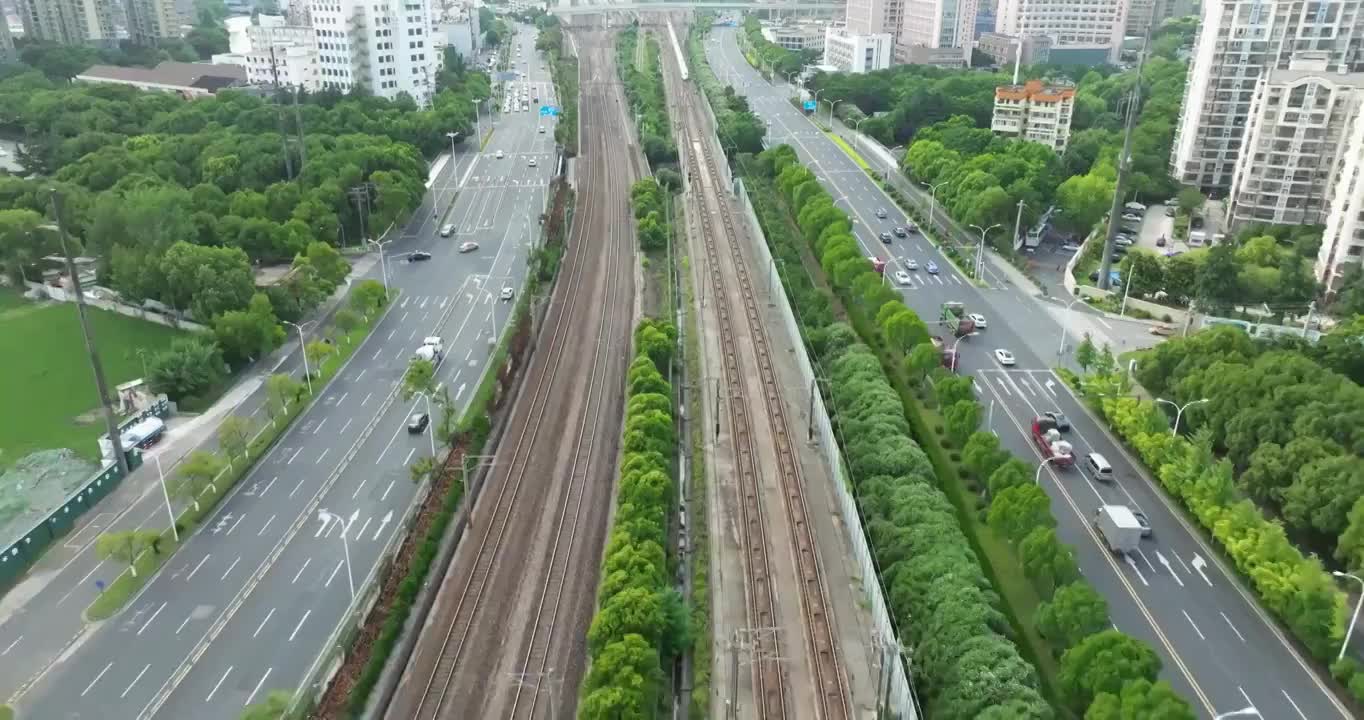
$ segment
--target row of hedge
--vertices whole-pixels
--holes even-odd
[[[638,28],[632,27],[617,35],[617,70],[623,82],[625,94],[637,118],[637,128],[641,147],[651,166],[657,168],[660,164],[677,162],[677,151],[668,116],[660,60],[661,45],[652,34],[644,37],[642,64],[634,62],[638,51]]]
[[[976,478],[989,483],[986,523],[1015,549],[1027,576],[1043,601],[1032,621],[1060,658],[1060,707],[1054,709],[1044,700],[1037,672],[1021,655],[1011,638],[1016,634],[976,553],[980,543],[964,534],[946,486],[957,484],[956,467],[931,460],[942,453],[920,447],[905,413],[918,414],[890,380],[937,374],[938,353],[929,342],[928,328],[872,268],[851,234],[851,223],[788,146],[761,153],[754,167],[774,183],[858,330],[841,324],[811,326],[808,312],[801,315],[812,346],[829,379],[827,393],[893,616],[913,650],[914,674],[921,699],[934,717],[1051,717],[1056,710],[1105,719],[1159,706],[1162,717],[1193,718],[1192,709],[1163,682],[1156,682],[1161,660],[1146,644],[1110,628],[1105,600],[1081,577],[1071,549],[1056,539],[1048,495],[1033,483],[1031,467],[1002,450],[995,435],[976,431],[982,414],[969,378],[941,377],[934,385],[933,398],[942,406],[946,437],[940,440],[919,430],[919,441],[963,448],[951,456]]]
[[[590,667],[583,684],[579,716],[588,720],[653,716],[662,700],[663,667],[685,649],[688,619],[682,596],[671,586],[666,554],[669,518],[676,505],[672,471],[676,450],[671,386],[660,371],[670,363],[677,331],[667,322],[644,319],[635,331],[637,353],[627,372],[627,400],[615,516],[603,560],[597,610],[586,636]]]
[[[1208,531],[1263,603],[1318,660],[1327,663],[1334,661],[1343,641],[1347,612],[1347,600],[1317,557],[1304,555],[1288,538],[1282,524],[1266,519],[1251,500],[1242,497],[1236,487],[1232,462],[1214,454],[1210,430],[1200,430],[1191,437],[1171,435],[1167,416],[1151,401],[1125,396],[1101,398],[1097,406],[1110,427],[1133,449],[1162,485]],[[1331,673],[1358,700],[1364,703],[1364,669],[1351,657],[1331,665]],[[1120,387],[1121,379],[1096,372],[1081,383],[1086,395],[1111,392],[1114,387]]]
[[[692,79],[702,90],[714,114],[717,135],[725,152],[755,153],[761,151],[763,138],[766,132],[766,124],[751,111],[745,98],[736,93],[733,88],[723,85],[710,67],[706,58],[703,39],[708,30],[707,16],[703,14],[697,20],[686,39],[688,56],[692,69]]]

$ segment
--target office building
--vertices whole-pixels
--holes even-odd
[[[926,65],[949,69],[960,69],[968,67],[970,63],[971,51],[971,46],[934,48],[921,45],[914,45],[896,44],[895,49],[895,62],[902,64]]]
[[[433,38],[433,12],[429,0],[369,0],[312,0],[310,9],[319,55],[319,81],[323,87],[347,91],[356,86],[364,86],[375,95],[391,99],[405,93],[422,106],[428,105],[433,94],[435,78],[442,60],[439,48],[446,44]]]
[[[774,44],[785,49],[797,52],[808,50],[822,53],[824,49],[825,34],[828,27],[826,23],[790,23],[778,25],[764,25],[761,31],[765,39]]]
[[[1131,0],[1127,16],[1126,35],[1130,37],[1143,37],[1148,29],[1158,28],[1165,20],[1194,14],[1194,0]]]
[[[1064,152],[1069,137],[1074,106],[1075,87],[1067,85],[1048,85],[1039,80],[1033,80],[1021,85],[999,86],[996,91],[991,128],[997,134],[1047,145],[1059,155]]]
[[[1199,29],[1191,61],[1170,161],[1171,175],[1180,182],[1221,198],[1230,190],[1250,119],[1250,110],[1261,75],[1275,69],[1288,69],[1295,53],[1325,52],[1325,66],[1336,72],[1364,72],[1364,0],[1343,0],[1317,5],[1311,14],[1302,3],[1286,2],[1268,3],[1245,0],[1204,0]]]
[[[1262,74],[1252,97],[1241,159],[1237,164],[1227,206],[1227,217],[1233,226],[1255,223],[1298,225],[1324,223],[1334,199],[1338,173],[1345,169],[1342,154],[1351,150],[1348,140],[1359,121],[1364,94],[1364,73],[1336,73],[1327,66],[1327,52],[1301,53],[1290,61],[1288,69],[1272,69]]]
[[[978,6],[977,0],[903,0],[902,25],[897,40],[898,44],[909,47],[916,45],[931,48],[969,47],[974,38],[976,17]]]
[[[861,73],[888,68],[891,63],[894,50],[894,37],[887,33],[871,34],[867,35],[851,33],[845,28],[831,27],[826,30],[824,53],[824,64],[838,68],[841,72]]]
[[[1011,66],[1017,58],[1023,66],[1049,62],[1051,41],[1049,37],[1038,35],[1019,37],[990,32],[981,34],[975,48],[992,59],[994,63],[1003,66]],[[1020,42],[1022,46],[1020,54]]]
[[[1050,56],[1052,62],[1070,64],[1091,64],[1116,63],[1119,59],[1126,23],[1129,0],[999,0],[995,32],[1002,34],[1017,36],[1044,35],[1052,41]]]
[[[13,38],[9,24],[4,17],[0,17],[0,49],[0,60],[13,60],[16,56],[16,51]]]
[[[183,20],[181,13],[174,0],[125,0],[125,10],[129,39],[134,45],[155,46],[158,40],[180,36]]]
[[[43,40],[63,44],[112,44],[116,41],[113,20],[114,13],[113,0],[16,0],[16,8],[23,26],[25,38],[36,40]],[[9,36],[7,22],[4,35]],[[12,49],[12,38],[6,44]]]
[[[848,0],[846,11],[846,33],[853,36],[868,36],[884,34],[891,34],[893,42],[898,40],[898,36],[902,29],[904,0]]]

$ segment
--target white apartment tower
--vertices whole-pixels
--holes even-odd
[[[247,81],[252,84],[296,88],[311,92],[322,90],[317,32],[311,27],[285,25],[285,17],[260,15],[257,19],[258,23],[245,29],[251,47],[246,54]]]
[[[161,38],[179,37],[182,21],[181,13],[173,0],[125,0],[125,10],[129,37],[133,44],[144,46],[154,46]]]
[[[1007,85],[996,88],[991,130],[1005,136],[1046,145],[1059,155],[1063,153],[1068,142],[1074,108],[1075,88],[1069,85],[1047,85],[1039,80],[1033,80],[1021,85]]]
[[[433,43],[434,18],[429,0],[311,0],[310,13],[316,36],[319,58],[319,81],[322,86],[346,91],[361,84],[375,95],[392,99],[405,92],[423,107],[430,103],[441,58]]]
[[[889,34],[897,40],[901,30],[905,0],[848,0],[846,10],[846,27],[848,35],[872,35]]]
[[[1316,276],[1330,294],[1335,292],[1344,273],[1350,265],[1358,266],[1364,253],[1364,121],[1357,116],[1343,142],[1346,146],[1339,155],[1322,241],[1315,266]]]
[[[112,0],[17,0],[16,4],[26,38],[49,41],[62,44],[111,43],[115,41]]]
[[[1116,63],[1120,55],[1129,8],[1129,0],[999,0],[996,19],[996,33],[1015,36],[1044,35],[1052,40],[1051,61],[1056,62]]]
[[[1227,210],[1228,217],[1235,226],[1250,223],[1291,224],[1324,224],[1334,199],[1339,173],[1346,170],[1345,153],[1359,150],[1348,142],[1360,120],[1364,97],[1364,73],[1340,73],[1328,68],[1326,52],[1301,53],[1290,61],[1289,69],[1271,69],[1260,76],[1251,102],[1241,159],[1237,164]]]
[[[1232,185],[1251,118],[1251,108],[1261,76],[1273,70],[1288,70],[1295,53],[1323,53],[1326,66],[1336,72],[1358,72],[1364,69],[1364,18],[1360,14],[1364,0],[1275,0],[1203,0],[1201,21],[1186,83],[1180,119],[1171,154],[1171,174],[1182,184],[1194,186],[1217,197],[1226,196]]]
[[[978,6],[977,0],[903,0],[902,23],[898,40],[902,45],[935,48],[967,47],[974,39],[974,32]]]

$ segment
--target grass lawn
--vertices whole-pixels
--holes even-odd
[[[839,135],[833,132],[826,131],[826,135],[836,144],[852,159],[864,170],[870,171],[872,168],[860,154]]]
[[[98,413],[98,396],[81,334],[75,305],[67,303],[13,308],[8,303],[8,292],[0,294],[0,309],[0,322],[0,397],[5,398],[7,411],[0,416],[0,468],[9,466],[33,450],[69,448],[93,460],[98,459],[97,437],[104,432],[104,424]],[[143,366],[136,350],[159,351],[181,332],[165,326],[97,309],[89,308],[92,329],[111,391],[114,385],[142,376]]]

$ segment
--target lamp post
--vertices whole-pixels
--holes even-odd
[[[318,510],[318,519],[327,527],[333,522],[339,523],[343,529],[341,537],[342,541],[351,598],[355,598],[355,588],[348,548],[348,534],[351,521],[356,517],[355,513],[350,520],[332,513],[325,508]]]
[[[830,102],[830,106],[829,127],[832,132],[832,128],[833,130],[834,113],[837,103],[845,101],[841,99],[842,100],[834,100]]]
[[[860,150],[860,125],[868,119],[870,119],[870,116],[866,116],[859,120],[853,122],[854,133],[854,150]]]
[[[1068,324],[1067,319],[1069,320],[1071,307],[1082,300],[1079,298],[1075,298],[1065,306],[1065,319],[1062,320],[1061,327],[1061,337],[1060,344],[1058,348],[1058,356],[1064,354],[1066,341]]]
[[[975,265],[974,277],[978,280],[982,274],[983,258],[983,251],[986,241],[986,237],[989,231],[1003,226],[997,223],[986,228],[982,228],[977,225],[970,225],[969,227],[979,230],[981,234],[980,244],[978,247],[977,259]]]
[[[430,398],[429,394],[424,391],[418,391],[413,394],[419,396],[425,401],[426,414],[430,422],[434,423],[431,407]],[[431,454],[434,461],[436,457],[435,435],[436,431],[433,426],[428,433],[431,447]]]
[[[1350,642],[1351,636],[1360,612],[1361,606],[1364,606],[1364,594],[1363,592],[1357,602],[1337,659],[1340,660],[1346,652]],[[1346,573],[1339,571],[1333,571],[1334,577],[1352,579],[1360,583],[1362,591],[1364,589],[1364,579],[1357,575]]]
[[[1059,459],[1060,459],[1060,456],[1049,456],[1040,463],[1035,474],[1035,484],[1040,486],[1040,477],[1043,469],[1050,463]]]
[[[929,223],[929,229],[934,231],[934,217],[936,205],[936,193],[937,189],[949,183],[951,181],[944,181],[936,184],[932,184],[925,182],[920,183],[931,190]]]
[[[1177,435],[1180,422],[1183,412],[1193,405],[1210,402],[1210,399],[1206,398],[1191,401],[1181,406],[1173,401],[1161,398],[1157,398],[1155,402],[1169,405],[1176,408],[1176,418],[1172,430],[1172,436]]]
[[[950,370],[955,374],[957,362],[957,349],[959,344],[964,340],[969,337],[975,336],[978,333],[973,332],[963,335],[955,341],[950,349],[951,355],[951,365]]]
[[[380,242],[372,239],[366,238],[365,243],[374,245],[379,254],[381,265],[381,270],[386,294],[386,298],[389,293],[389,277],[386,265],[386,259],[384,247],[395,241],[389,240],[384,242]]]
[[[311,381],[311,375],[308,363],[307,355],[303,333],[303,328],[298,324],[288,321],[280,321],[284,324],[294,327],[297,331],[300,344],[300,351],[302,354],[305,374],[309,395],[312,396],[313,392]]]
[[[170,520],[170,524],[172,531],[174,540],[178,545],[179,541],[178,529],[176,526],[176,520],[170,500],[165,477],[161,462],[158,455],[152,455],[157,467],[160,484],[163,491],[163,495]]]

